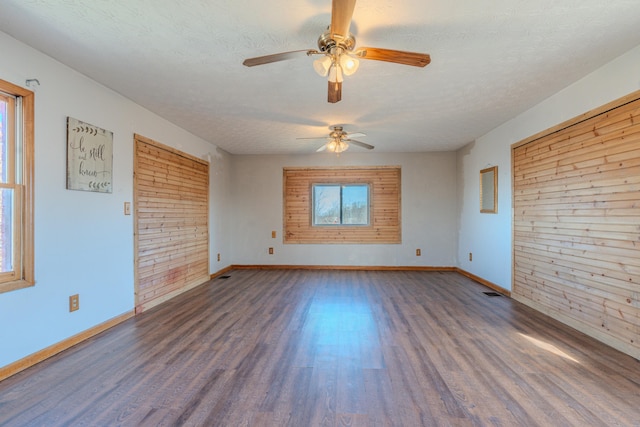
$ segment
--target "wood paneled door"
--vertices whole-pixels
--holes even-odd
[[[209,280],[208,196],[209,182],[209,166],[207,162],[135,134],[134,178],[136,314]]]
[[[630,96],[577,119],[573,123],[561,125],[547,134],[531,138],[513,148],[514,188],[514,280],[512,297],[640,359],[640,148],[640,91]]]

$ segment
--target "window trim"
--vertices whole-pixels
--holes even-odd
[[[371,183],[365,182],[339,181],[341,182],[311,182],[311,227],[369,227],[371,224],[371,209],[372,205],[371,196]],[[340,187],[340,222],[336,224],[329,223],[321,224],[316,223],[315,217],[316,219],[315,190],[316,186],[336,187]],[[350,186],[356,186],[360,187],[365,186],[367,189],[367,222],[363,224],[347,224],[343,223],[343,191],[344,187],[348,187]]]
[[[402,244],[401,215],[401,166],[359,166],[310,167],[283,167],[283,244]],[[312,227],[311,196],[312,183],[370,183],[370,226],[350,226]]]
[[[15,165],[21,174],[16,186],[16,204],[20,205],[19,216],[15,219],[19,226],[16,232],[20,247],[18,252],[19,260],[15,260],[16,264],[16,277],[11,280],[0,283],[0,293],[2,293],[35,285],[34,270],[34,188],[34,111],[35,97],[33,92],[8,82],[0,79],[0,91],[22,99],[22,104],[20,114],[22,125],[21,134],[23,146],[15,148],[21,150],[21,165]]]

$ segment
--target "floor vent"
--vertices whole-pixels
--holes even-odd
[[[218,279],[227,279],[231,277],[230,275],[222,275],[224,276],[219,276]]]
[[[496,292],[482,292],[486,295],[490,297],[497,297],[501,296],[501,294]]]

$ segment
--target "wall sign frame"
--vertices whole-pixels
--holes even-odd
[[[498,180],[498,170],[497,166],[493,166],[480,171],[480,213],[497,213]]]
[[[108,193],[112,193],[113,169],[113,132],[106,130],[70,117],[67,117],[67,189],[74,190]]]

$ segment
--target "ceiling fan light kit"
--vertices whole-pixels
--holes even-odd
[[[349,148],[349,145],[345,142],[338,139],[339,140],[333,140],[327,144],[326,150],[333,153],[339,154],[345,151]]]
[[[359,66],[359,61],[345,54],[340,56],[339,61],[340,67],[345,75],[349,76],[356,72]]]
[[[321,76],[326,77],[328,74],[332,66],[332,60],[329,56],[325,56],[317,59],[313,62],[314,70]]]
[[[323,57],[315,60],[313,64],[314,70],[320,75],[324,77],[328,76],[328,102],[335,103],[341,101],[343,75],[349,76],[356,72],[359,66],[359,61],[355,58],[389,62],[420,67],[424,67],[430,63],[430,58],[429,54],[368,47],[355,49],[356,39],[349,31],[356,0],[332,0],[331,23],[327,30],[320,35],[317,42],[318,49],[302,50],[281,53],[246,59],[243,64],[249,67],[296,58],[300,53],[305,52],[307,56],[316,55],[324,55]]]
[[[367,135],[360,133],[349,133],[345,131],[342,126],[335,125],[330,127],[331,131],[327,137],[297,138],[298,139],[326,139],[330,140],[315,151],[318,152],[326,151],[339,154],[345,151],[349,148],[349,143],[369,150],[374,149],[373,145],[368,144],[352,139],[354,137],[363,137]]]
[[[332,82],[339,83],[343,82],[343,75],[342,68],[338,65],[334,63],[331,67],[329,71],[329,81]]]

